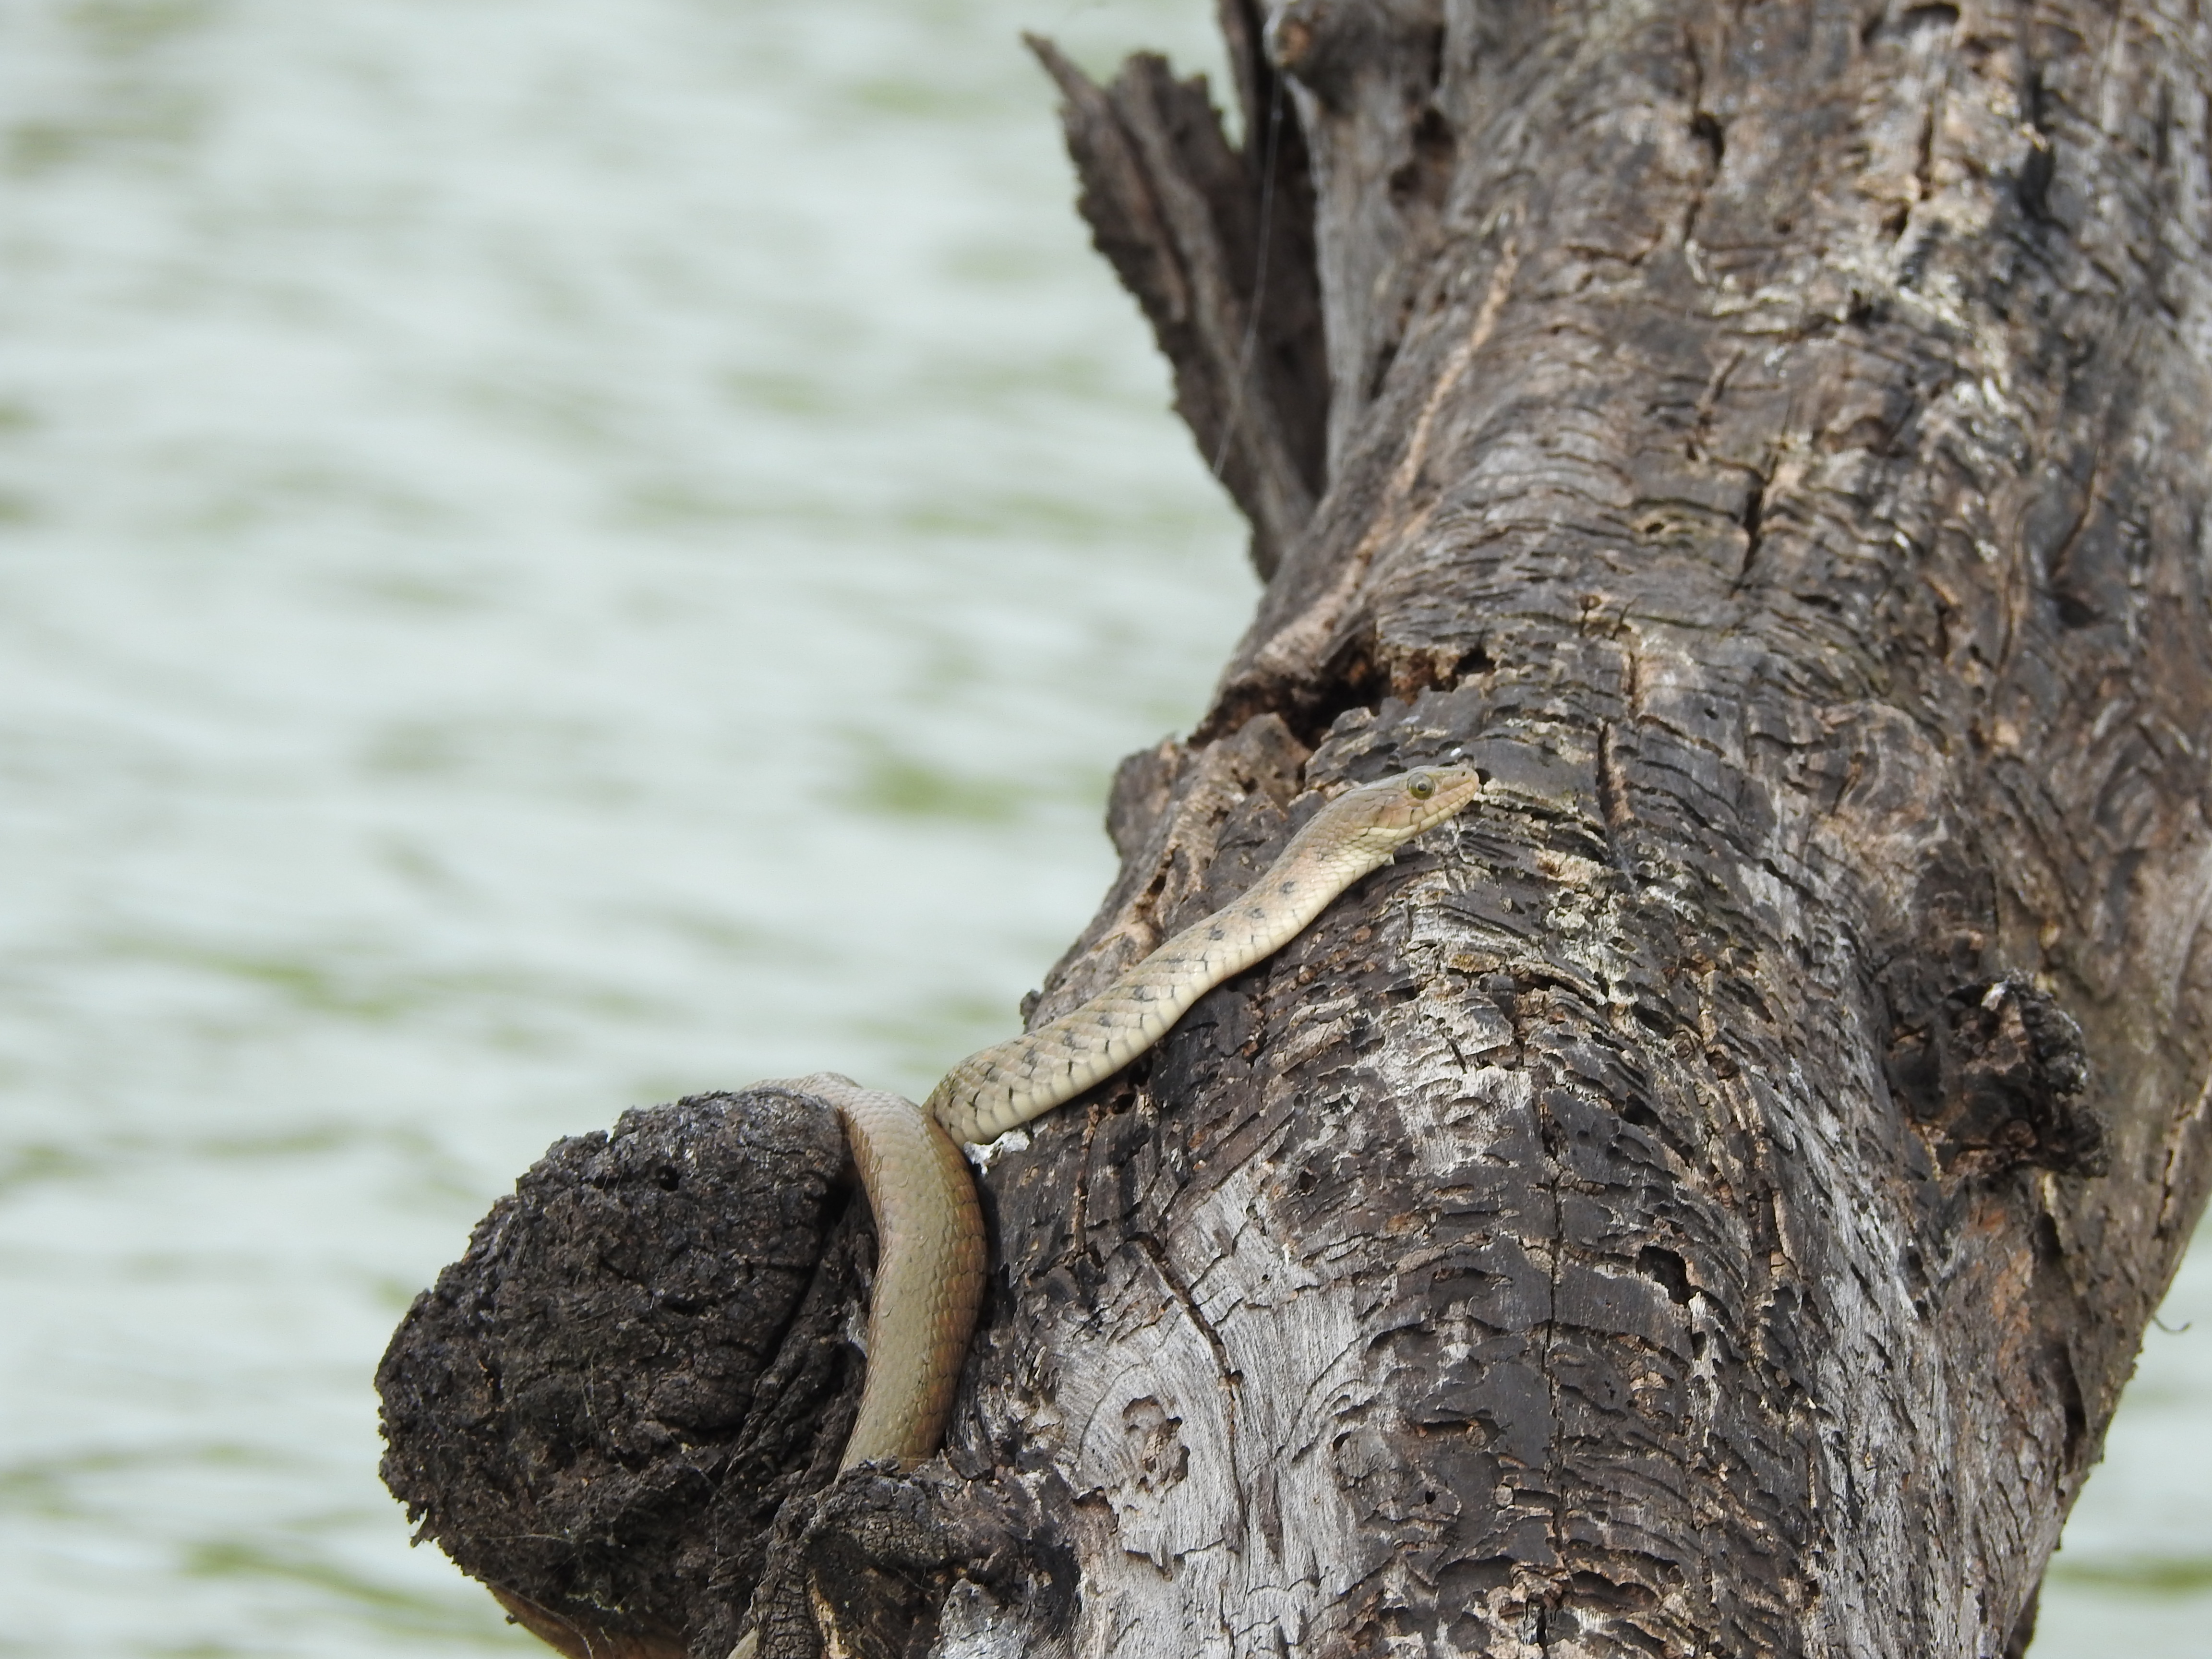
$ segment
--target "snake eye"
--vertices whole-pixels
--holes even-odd
[[[1406,787],[1409,794],[1417,799],[1425,800],[1435,794],[1436,786],[1434,781],[1425,773],[1416,772],[1408,777]]]

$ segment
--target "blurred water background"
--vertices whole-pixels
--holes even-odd
[[[1220,74],[1203,0],[18,0],[0,10],[0,1655],[202,1658],[538,1651],[408,1528],[377,1482],[372,1369],[397,1316],[548,1141],[681,1093],[830,1066],[918,1094],[951,1058],[1013,1028],[1015,1004],[1085,920],[1113,868],[1097,820],[1115,759],[1192,721],[1254,599],[1237,524],[1167,409],[1166,374],[1074,216],[1046,84],[1017,44],[1024,27],[1054,34],[1095,69],[1144,44]],[[2039,1659],[2212,1651],[2212,1262],[2200,1253],[2148,1356],[2049,1590]]]

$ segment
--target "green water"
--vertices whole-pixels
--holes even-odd
[[[676,1093],[829,1066],[916,1091],[951,1057],[1012,1028],[1014,1005],[1088,916],[1113,867],[1097,821],[1114,760],[1191,721],[1254,599],[1237,526],[1166,409],[1165,373],[1073,214],[1047,88],[1015,40],[1024,27],[1056,34],[1096,65],[1139,43],[1208,61],[1205,5],[639,0],[20,0],[0,21],[0,1654],[341,1656],[534,1650],[407,1529],[377,1483],[370,1371],[397,1314],[547,1141]],[[2207,1326],[2154,1348],[2052,1595],[2048,1654],[2185,1655],[2212,1601],[2207,1481],[2212,1292],[2191,1281]]]

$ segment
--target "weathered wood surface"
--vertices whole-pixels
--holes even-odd
[[[1304,532],[1325,481],[1330,404],[1313,229],[1312,173],[1300,124],[1289,106],[1280,75],[1261,52],[1260,16],[1251,0],[1231,0],[1220,12],[1244,121],[1243,145],[1231,148],[1201,78],[1178,82],[1162,57],[1139,53],[1109,88],[1095,86],[1046,40],[1028,42],[1067,99],[1066,137],[1083,181],[1081,207],[1102,252],[1141,304],[1175,372],[1176,405],[1206,459],[1251,524],[1251,560],[1264,580]]]
[[[459,1566],[499,1589],[510,1614],[563,1650],[613,1659],[675,1659],[692,1643],[720,1655],[733,1643],[782,1501],[830,1478],[857,1404],[860,1368],[848,1340],[853,1305],[865,1297],[873,1242],[866,1207],[839,1185],[844,1137],[830,1108],[764,1090],[625,1114],[614,1128],[558,1141],[477,1227],[467,1253],[415,1301],[379,1368],[388,1486]]]
[[[1084,1652],[1981,1654],[2002,1650],[2030,1598],[2205,1190],[2208,677],[2206,26],[2179,8],[1297,4],[1271,27],[1310,152],[1331,382],[1331,476],[1196,738],[1127,769],[1116,805],[1127,869],[1108,915],[1037,1012],[1048,1016],[1265,855],[1294,788],[1463,747],[1501,786],[1431,854],[1376,878],[1272,965],[1216,994],[1149,1069],[995,1169],[1007,1279],[955,1467],[1049,1467],[1082,1544]]]
[[[1218,281],[1195,326],[1145,287],[1188,266],[1204,214],[1134,214],[1141,193],[1212,202],[1229,144],[1191,136],[1189,100],[1142,63],[1102,92],[1059,66],[1093,222],[1154,319],[1201,446],[1251,420],[1244,501],[1280,564],[1198,731],[1124,764],[1110,809],[1122,877],[1031,1013],[1047,1019],[1259,870],[1325,785],[1463,752],[1496,786],[1451,829],[1357,887],[1277,958],[1212,994],[1148,1060],[999,1155],[987,1176],[999,1269],[943,1468],[865,1492],[859,1475],[771,1566],[850,1651],[986,1656],[1985,1656],[2018,1648],[2043,1567],[2207,1190],[2212,632],[2205,506],[2212,468],[2212,259],[2207,259],[2212,26],[2180,6],[1299,3],[1267,26],[1313,184],[1272,207],[1312,247],[1327,368],[1325,466],[1298,528],[1253,477],[1310,477],[1290,433],[1321,409],[1294,374],[1232,382],[1222,345],[1262,297]],[[939,1624],[860,1591],[896,1575],[954,1585]],[[888,1516],[948,1544],[854,1545]],[[1247,122],[1276,100],[1239,57]],[[1141,106],[1182,139],[1131,143]],[[1253,13],[1231,0],[1231,43],[1258,38]]]

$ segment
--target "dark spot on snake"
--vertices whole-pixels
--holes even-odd
[[[1218,940],[1224,937],[1224,929],[1218,924],[1209,927],[1208,935],[1210,939]]]

